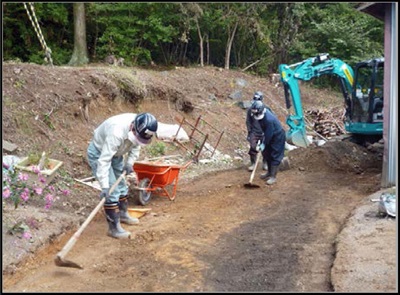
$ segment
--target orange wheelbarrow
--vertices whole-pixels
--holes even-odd
[[[152,193],[162,196],[168,197],[171,201],[175,199],[179,174],[180,170],[186,169],[192,162],[192,160],[182,166],[176,165],[171,165],[163,163],[138,161],[134,163],[133,168],[137,176],[138,185],[133,188],[139,191],[137,198],[137,201],[144,206],[149,203]],[[172,192],[168,192],[167,187],[171,188],[172,185]]]

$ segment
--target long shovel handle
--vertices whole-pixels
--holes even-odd
[[[64,257],[71,249],[73,247],[83,231],[102,207],[103,206],[105,202],[105,198],[102,198],[98,205],[95,208],[80,227],[69,240],[67,243],[59,253],[58,251],[57,258],[58,258],[62,260]],[[125,170],[113,185],[110,190],[110,193],[112,193],[119,183],[124,177],[126,173]]]
[[[254,178],[255,174],[259,161],[259,160],[261,156],[261,152],[258,152],[256,160],[255,166],[251,174],[251,176],[249,182],[251,185]]]

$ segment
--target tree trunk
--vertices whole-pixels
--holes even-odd
[[[228,39],[227,46],[226,45],[225,62],[225,69],[229,69],[230,55],[234,37],[236,32],[236,30],[238,26],[238,22],[236,22],[233,30]]]
[[[99,29],[98,28],[98,23],[96,22],[95,36],[93,46],[93,56],[92,54],[93,60],[96,60],[97,54],[97,47],[98,33]],[[97,11],[96,12],[96,19],[98,18]]]
[[[206,34],[206,38],[207,50],[207,65],[210,65],[210,46],[208,34]]]
[[[188,45],[188,42],[185,42],[184,51],[182,63],[182,65],[185,65],[186,63],[187,57],[186,57]]]
[[[199,38],[200,52],[200,66],[203,67],[204,67],[204,55],[203,42],[203,38],[201,32],[200,27],[196,18],[196,24]]]
[[[68,64],[73,66],[86,64],[89,62],[87,45],[86,36],[86,27],[85,10],[84,3],[73,3],[74,23],[74,48],[73,53],[71,59]]]

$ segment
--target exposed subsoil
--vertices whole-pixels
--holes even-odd
[[[133,233],[130,240],[117,240],[106,236],[107,226],[104,214],[100,211],[65,258],[81,265],[83,269],[57,267],[53,259],[99,202],[99,191],[76,182],[70,184],[71,194],[56,201],[50,210],[45,210],[40,200],[31,200],[15,209],[3,198],[2,233],[3,247],[3,292],[209,292],[250,291],[267,292],[277,291],[306,292],[395,292],[397,288],[397,219],[379,217],[376,204],[369,199],[380,194],[381,157],[365,148],[347,141],[330,141],[322,146],[297,149],[287,152],[291,169],[279,172],[277,184],[268,187],[259,177],[260,166],[253,183],[261,187],[251,189],[243,187],[249,180],[245,119],[245,112],[229,94],[240,91],[243,100],[250,100],[255,90],[263,90],[268,103],[284,124],[285,117],[283,91],[267,80],[238,71],[230,71],[209,67],[204,68],[151,70],[97,66],[79,68],[38,66],[33,64],[3,63],[3,139],[18,145],[15,155],[23,157],[33,150],[52,151],[51,157],[63,161],[62,173],[54,180],[79,179],[90,176],[90,170],[85,157],[92,130],[107,117],[123,112],[151,111],[163,123],[176,124],[176,116],[195,122],[200,115],[210,124],[224,133],[218,146],[218,152],[231,157],[222,157],[207,163],[194,163],[180,171],[175,201],[154,194],[146,208],[151,208],[150,212],[141,217],[139,225],[122,225]],[[305,89],[304,107],[316,107],[319,103],[325,108],[329,102],[335,108],[335,96],[327,92]],[[9,230],[21,220],[29,225],[33,238],[28,241]],[[166,143],[168,155],[181,155],[183,164],[189,158],[186,150],[172,143]],[[130,207],[142,207],[134,203],[136,191],[131,190]],[[149,148],[143,148],[141,159],[151,157]],[[211,145],[217,143],[210,136]]]

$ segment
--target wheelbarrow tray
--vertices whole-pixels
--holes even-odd
[[[149,202],[151,193],[154,192],[161,196],[167,196],[171,201],[175,199],[179,174],[180,170],[184,169],[193,161],[189,161],[189,162],[182,166],[174,164],[170,164],[159,162],[154,162],[138,161],[134,163],[133,168],[137,176],[139,185],[135,188],[139,190],[139,204],[145,205]],[[173,185],[172,193],[169,193],[165,188],[165,186]]]
[[[163,186],[170,185],[175,180],[179,173],[182,167],[178,165],[169,165],[164,163],[140,162],[135,162],[133,168],[137,175],[139,181],[142,179],[146,178],[150,179],[153,186]]]

